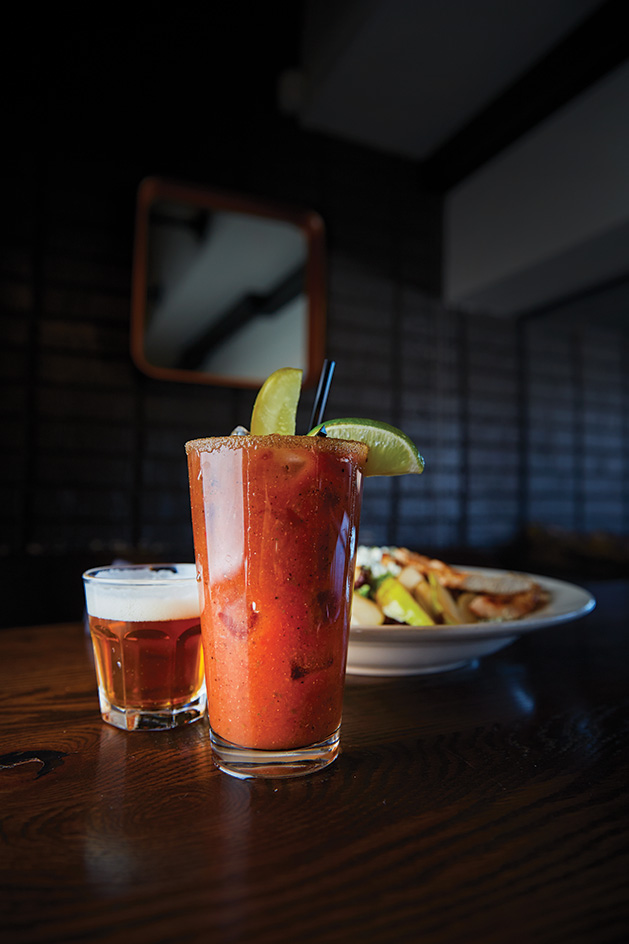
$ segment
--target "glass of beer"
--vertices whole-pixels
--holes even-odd
[[[101,715],[106,722],[124,730],[146,730],[169,729],[202,719],[206,708],[206,693],[201,639],[199,596],[195,564],[143,564],[100,567],[86,571],[83,577],[89,626],[94,650]]]
[[[346,660],[364,464],[368,449],[364,444],[314,436],[250,435],[208,438],[187,443],[193,529],[197,566],[201,582],[201,620],[207,678],[210,733],[216,765],[235,777],[288,777],[310,773],[329,765],[338,754]]]

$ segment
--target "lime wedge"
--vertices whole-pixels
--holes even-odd
[[[368,419],[354,418],[328,420],[311,430],[308,435],[317,435],[323,426],[328,436],[346,440],[354,440],[365,443],[370,447],[364,471],[366,476],[391,476],[411,473],[420,474],[424,468],[424,461],[417,448],[407,435],[400,430],[385,423]]]
[[[303,370],[294,368],[281,368],[269,375],[258,392],[252,412],[250,431],[252,435],[295,435],[296,425],[296,415],[301,389]]]

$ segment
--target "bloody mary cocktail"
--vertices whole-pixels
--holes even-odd
[[[369,448],[363,444],[316,436],[231,436],[195,440],[186,444],[197,571],[202,582],[201,617],[211,734],[218,766],[237,776],[284,776],[310,772],[333,761],[338,749],[356,546],[362,491],[362,470]]]

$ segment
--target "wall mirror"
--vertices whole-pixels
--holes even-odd
[[[286,207],[257,199],[150,177],[138,189],[132,289],[131,354],[138,369],[157,379],[257,388],[272,371],[283,366],[302,367],[305,387],[316,383],[324,357],[325,336],[324,229],[321,218],[315,212]]]

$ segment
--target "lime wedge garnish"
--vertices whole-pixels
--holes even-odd
[[[354,418],[328,420],[311,430],[308,435],[315,435],[324,427],[328,436],[340,439],[361,441],[370,447],[363,473],[368,476],[391,476],[411,473],[420,474],[424,468],[424,461],[417,448],[407,435],[400,430],[388,424],[368,419]]]
[[[296,425],[296,415],[301,389],[303,370],[294,368],[281,368],[269,375],[258,392],[253,408],[250,429],[251,435],[295,435]]]

